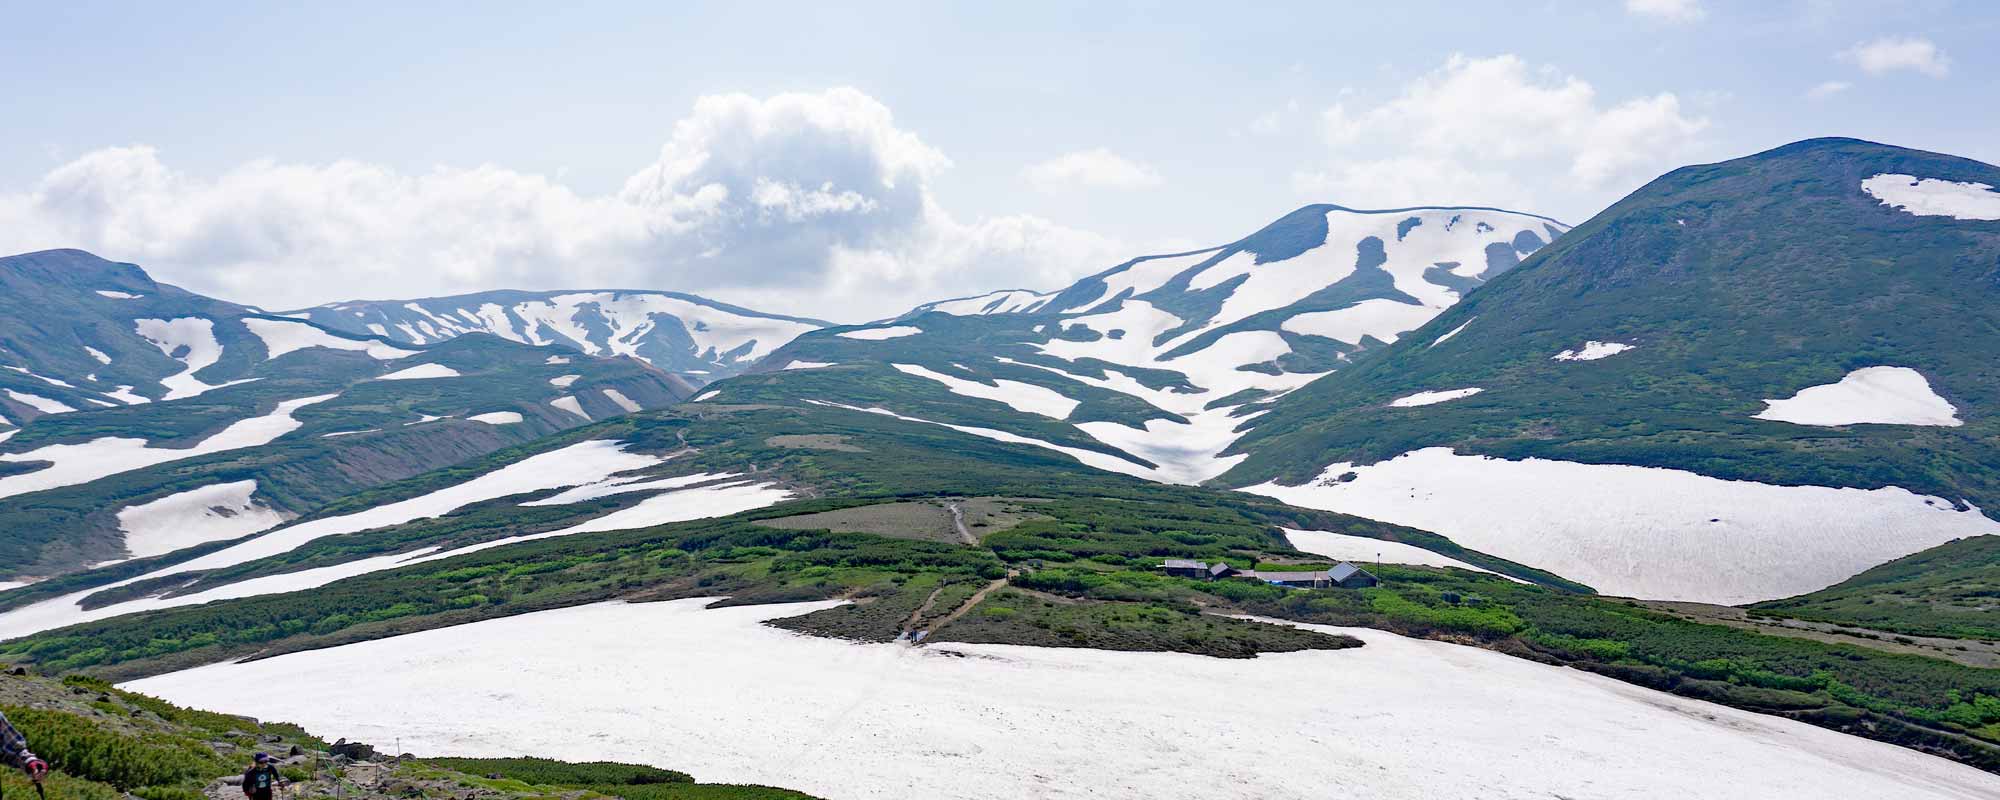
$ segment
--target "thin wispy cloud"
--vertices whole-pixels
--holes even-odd
[[[1841,53],[1840,58],[1855,64],[1863,71],[1874,76],[1901,71],[1913,71],[1935,78],[1945,78],[1950,72],[1950,59],[1936,44],[1926,38],[1910,36],[1889,36],[1861,43]]]
[[[1625,7],[1628,13],[1637,16],[1674,23],[1688,23],[1700,21],[1706,17],[1707,13],[1698,0],[1626,0]]]
[[[1032,165],[1024,171],[1029,182],[1046,190],[1072,187],[1130,189],[1155,187],[1165,183],[1163,176],[1150,165],[1127,158],[1104,148],[1072,152]]]
[[[1808,98],[1817,100],[1824,99],[1840,94],[1852,88],[1852,84],[1844,81],[1830,80],[1816,85],[1807,90],[1806,94]]]

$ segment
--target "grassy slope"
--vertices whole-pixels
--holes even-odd
[[[458,800],[603,800],[786,800],[807,795],[763,787],[698,784],[685,773],[636,765],[605,763],[571,764],[540,759],[377,761],[346,765],[329,757],[327,744],[295,726],[179,707],[148,696],[117,689],[103,681],[78,675],[62,679],[0,674],[0,708],[28,739],[32,749],[52,764],[47,793],[58,800],[201,800],[207,791],[233,795],[235,789],[217,785],[220,778],[243,773],[251,751],[268,751],[285,759],[280,770],[294,784],[287,796],[308,800],[338,796],[362,800],[417,796]],[[34,789],[11,768],[0,775],[5,791],[25,798]]]
[[[1826,589],[1795,597],[1752,605],[1751,612],[1864,627],[1914,635],[1991,640],[2000,639],[2000,536],[1963,538],[1871,569]]]

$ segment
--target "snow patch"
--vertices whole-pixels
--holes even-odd
[[[1330,510],[1433,531],[1466,547],[1553,572],[1613,595],[1735,604],[1792,596],[1824,588],[1871,567],[1965,536],[2000,534],[2000,524],[1975,510],[1954,511],[1950,502],[1893,487],[1871,490],[1809,486],[1782,486],[1718,479],[1680,470],[1533,459],[1515,461],[1456,454],[1446,448],[1426,448],[1373,465],[1333,464],[1314,481],[1296,488],[1269,483],[1242,489],[1301,506]]]
[[[1931,178],[1920,179],[1909,174],[1876,174],[1862,181],[1861,189],[1885,205],[1919,216],[1947,216],[1962,220],[2000,220],[2000,193],[1987,183],[1960,182]]]
[[[32,472],[0,478],[0,497],[83,483],[104,477],[173,461],[266,444],[303,426],[290,415],[301,407],[333,399],[337,393],[281,402],[268,414],[236,422],[190,448],[153,448],[143,439],[118,437],[99,438],[83,444],[52,444],[21,453],[0,454],[0,461],[51,461],[51,466]]]
[[[588,421],[593,418],[581,407],[580,401],[575,396],[563,396],[549,401],[549,405],[572,414]]]
[[[58,414],[72,412],[76,409],[64,403],[53,399],[9,389],[5,390],[5,394],[16,402],[29,406],[45,414]]]
[[[719,396],[720,390],[710,390],[699,395],[692,399],[695,402],[704,402]]]
[[[1406,408],[1432,405],[1472,396],[1480,393],[1484,390],[1478,386],[1458,389],[1433,391],[1423,391],[1394,399],[1388,404],[1392,407]]]
[[[1837,426],[1855,424],[1898,424],[1955,427],[1962,425],[1954,406],[1933,391],[1925,378],[1915,370],[1903,367],[1876,366],[1853,371],[1836,383],[1809,387],[1784,400],[1765,400],[1768,407],[1754,418],[1817,426]]]
[[[1491,574],[1499,573],[1429,550],[1407,544],[1334,532],[1282,529],[1291,545],[1297,550],[1334,559],[1359,563],[1384,563],[1456,568]]]
[[[132,392],[135,387],[128,385],[120,385],[114,390],[103,394],[130,405],[136,405],[150,402],[150,399]]]
[[[1579,349],[1566,349],[1552,356],[1552,360],[1563,361],[1591,361],[1603,359],[1633,349],[1634,345],[1624,343],[1589,340]]]
[[[1338,340],[1351,345],[1361,345],[1364,338],[1373,338],[1384,343],[1393,343],[1401,333],[1419,327],[1438,314],[1439,309],[1387,299],[1369,299],[1339,310],[1298,314],[1284,321],[1280,327],[1286,331]]]
[[[160,380],[161,385],[168,390],[162,399],[171,400],[197,396],[211,390],[256,380],[246,379],[215,385],[207,384],[194,377],[195,373],[216,363],[220,358],[223,348],[214,336],[212,319],[197,317],[183,317],[171,320],[149,319],[135,319],[135,332],[171,358],[181,361],[186,368],[180,373]],[[183,355],[175,356],[176,351],[184,350]]]
[[[840,337],[854,339],[876,341],[904,337],[921,334],[923,330],[919,327],[904,325],[846,331],[835,334]]]
[[[512,411],[502,411],[500,412],[491,412],[468,416],[467,420],[492,425],[498,425],[515,424],[523,422],[524,418],[521,413]]]
[[[109,364],[113,361],[109,355],[93,347],[85,346],[84,348],[88,354],[102,364]]]
[[[1446,333],[1440,336],[1429,345],[1430,348],[1434,348],[1454,337],[1467,328],[1478,317],[1475,316],[1466,320],[1466,322]]]
[[[455,369],[446,365],[434,363],[427,363],[414,366],[379,376],[376,380],[402,380],[448,378],[462,377],[461,373]]]
[[[142,295],[135,294],[111,290],[94,290],[94,293],[106,298],[117,299],[140,299]]]
[[[799,360],[793,360],[782,369],[787,370],[803,370],[816,369],[837,366],[836,362],[819,362]]]
[[[286,516],[253,500],[257,485],[254,479],[206,486],[123,508],[116,513],[130,558],[142,558],[160,555],[203,543],[233,539],[260,532],[284,523]]]
[[[600,391],[605,397],[627,412],[638,412],[643,410],[642,406],[614,388],[605,388]]]
[[[1045,416],[1060,420],[1068,418],[1080,402],[1052,390],[1038,385],[997,378],[992,385],[939,373],[918,365],[894,363],[892,367],[901,372],[940,383],[954,394],[1003,403],[1018,411]]]
[[[1267,654],[1251,659],[984,644],[865,644],[794,634],[761,622],[831,608],[837,601],[705,609],[711,598],[648,603],[607,603],[531,613],[246,662],[227,662],[133,681],[122,688],[216,711],[295,721],[322,735],[395,742],[420,756],[491,756],[530,752],[566,759],[671,764],[707,781],[780,785],[826,797],[911,797],[995,800],[1036,797],[1260,798],[1793,797],[1975,798],[1991,795],[1994,776],[1945,759],[1792,721],[1665,694],[1587,673],[1454,644],[1409,639],[1376,630],[1301,626],[1362,639],[1361,649]],[[1228,702],[1173,702],[1174,698],[1228,698]]]
[[[571,358],[563,356],[549,356],[544,363],[548,365],[566,365],[571,363]]]
[[[576,381],[582,377],[576,374],[568,374],[548,379],[548,382],[552,385],[559,388],[567,388]]]
[[[249,330],[265,343],[269,358],[275,358],[294,351],[316,347],[361,352],[379,360],[392,360],[417,355],[418,351],[400,349],[375,340],[350,338],[334,334],[308,323],[286,319],[244,318],[243,323]]]

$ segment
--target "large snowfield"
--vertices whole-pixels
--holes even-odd
[[[1734,604],[1791,596],[1824,588],[1871,567],[1965,536],[2000,534],[2000,524],[1974,509],[1955,512],[1949,502],[1892,487],[1872,490],[1767,484],[1713,478],[1679,470],[1534,459],[1516,461],[1457,454],[1446,448],[1426,448],[1374,465],[1333,464],[1315,480],[1295,488],[1269,483],[1243,488],[1295,505],[1341,512],[1436,532],[1465,547],[1554,572],[1612,595]]]
[[[323,737],[346,737],[425,755],[508,756],[530,753],[565,759],[634,761],[687,770],[702,781],[771,783],[831,798],[1411,798],[1908,798],[1990,798],[2000,792],[2000,778],[1935,757],[1798,723],[1654,692],[1601,677],[1470,648],[1361,629],[1316,628],[1361,638],[1364,648],[1266,655],[1253,659],[996,645],[857,644],[784,632],[758,622],[833,606],[817,603],[708,609],[695,599],[653,604],[602,604],[523,615],[244,663],[225,663],[134,681],[124,687],[186,705],[299,723]]]

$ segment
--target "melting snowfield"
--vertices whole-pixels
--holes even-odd
[[[1733,604],[1785,597],[1821,589],[1879,564],[1965,536],[2000,534],[2000,524],[1975,510],[1953,511],[1949,502],[1893,487],[1873,490],[1805,486],[1797,487],[1718,479],[1678,470],[1533,459],[1514,461],[1454,453],[1448,448],[1426,448],[1374,465],[1333,464],[1316,480],[1295,488],[1268,483],[1242,489],[1296,505],[1340,512],[1433,531],[1466,547],[1560,574],[1611,595]],[[1350,471],[1357,477],[1344,483],[1337,478]]]
[[[1963,220],[2000,220],[2000,193],[1987,184],[1972,182],[1958,182],[1933,178],[1920,178],[1905,174],[1878,174],[1862,181],[1861,188],[1882,203],[1918,216],[1946,216]]]
[[[0,497],[84,483],[111,475],[169,462],[229,450],[266,444],[303,426],[290,415],[301,407],[332,399],[339,395],[329,394],[281,402],[268,414],[236,422],[192,447],[184,449],[150,447],[146,440],[121,437],[98,438],[84,444],[54,444],[19,453],[0,454],[0,461],[28,462],[47,461],[52,464],[36,471],[0,478]]]
[[[760,620],[829,607],[831,602],[703,610],[698,599],[654,604],[603,604],[523,615],[239,664],[219,664],[137,681],[124,687],[195,707],[299,722],[322,736],[395,743],[419,755],[507,756],[528,752],[566,759],[638,761],[687,770],[703,781],[771,783],[832,798],[1598,798],[1987,798],[2000,791],[2000,778],[1934,757],[1797,723],[1666,695],[1592,675],[1455,645],[1412,640],[1377,631],[1321,628],[1363,639],[1360,649],[1276,654],[1249,660],[998,645],[863,645],[799,635],[759,625]]]
[[[346,578],[521,542],[579,533],[635,528],[737,513],[791,499],[791,494],[770,484],[742,481],[714,483],[736,477],[728,474],[708,474],[644,480],[615,474],[658,465],[670,457],[625,452],[622,442],[594,440],[539,454],[460,483],[424,495],[346,515],[320,518],[292,525],[197,558],[116,583],[88,589],[0,614],[0,639],[118,615],[244,597],[316,588]],[[508,496],[564,487],[576,488],[522,505],[559,505],[628,492],[665,491],[627,508],[604,514],[555,531],[496,540],[445,551],[428,548],[234,582],[198,593],[167,598],[148,597],[87,610],[80,606],[81,599],[107,588],[193,570],[217,569],[283,553],[320,538],[380,528],[443,515],[474,504]],[[157,502],[175,508],[190,504],[177,495]],[[172,536],[194,535],[188,530],[175,530]]]
[[[1755,418],[1805,425],[1834,426],[1854,424],[1899,424],[1956,427],[1964,424],[1956,417],[1957,409],[1933,390],[1922,374],[1905,367],[1875,366],[1852,371],[1836,383],[1805,388],[1784,400],[1765,400],[1769,406]]]
[[[125,537],[126,548],[132,558],[149,557],[208,542],[238,538],[283,524],[286,516],[258,503],[252,498],[257,486],[255,479],[206,486],[123,508],[116,515]]]

